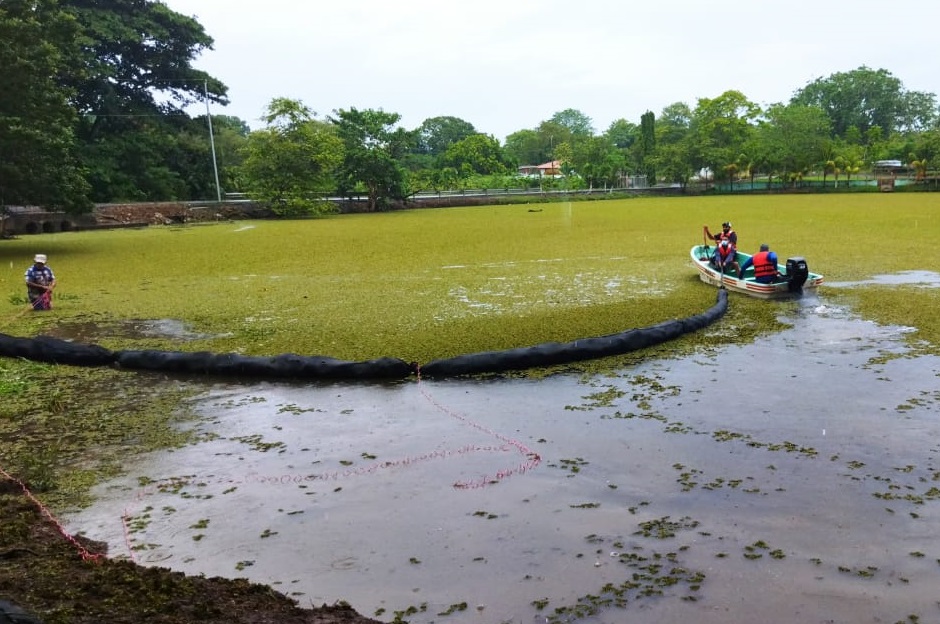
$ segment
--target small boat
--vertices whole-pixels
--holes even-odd
[[[755,281],[753,265],[745,272],[743,279],[739,279],[732,266],[728,265],[723,273],[711,263],[710,259],[714,254],[716,247],[707,245],[696,245],[691,248],[690,256],[703,282],[757,298],[766,299],[782,299],[801,295],[806,290],[814,291],[823,281],[823,276],[809,271],[805,259],[801,257],[788,258],[785,265],[778,264],[778,269],[785,278],[773,283],[766,284]],[[738,251],[735,258],[739,266],[743,265],[750,255]]]

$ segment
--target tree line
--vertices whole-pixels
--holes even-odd
[[[154,0],[1,0],[0,5],[0,208],[30,204],[76,212],[88,211],[94,203],[208,199],[223,191],[244,193],[283,214],[314,214],[332,209],[326,196],[362,196],[369,210],[380,210],[419,191],[563,184],[568,188],[618,188],[626,176],[644,175],[649,181],[683,185],[704,170],[718,182],[757,178],[794,182],[811,175],[852,177],[878,160],[899,160],[922,178],[940,163],[940,115],[935,94],[907,90],[888,70],[863,67],[817,79],[796,90],[788,102],[759,106],[734,89],[690,104],[677,101],[656,114],[647,110],[636,123],[620,118],[599,132],[586,114],[574,109],[563,109],[534,127],[511,133],[502,144],[493,136],[478,132],[470,122],[452,116],[431,117],[414,129],[401,128],[399,114],[378,109],[339,109],[322,118],[301,101],[274,97],[263,113],[264,128],[252,131],[244,121],[229,115],[188,115],[194,104],[227,105],[226,84],[192,65],[214,42],[199,23]],[[566,177],[534,180],[518,175],[519,165],[534,165],[557,160]]]

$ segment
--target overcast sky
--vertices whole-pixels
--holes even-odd
[[[163,0],[174,11],[197,18],[216,43],[194,63],[229,86],[230,105],[211,112],[238,116],[256,128],[267,104],[276,96],[299,99],[323,118],[337,109],[373,108],[401,114],[400,126],[413,130],[429,117],[457,116],[502,142],[514,131],[534,128],[557,112],[572,108],[590,117],[598,134],[619,118],[639,124],[641,114],[681,101],[694,107],[699,98],[713,98],[728,90],[737,90],[761,106],[789,100],[793,92],[815,79],[865,66],[890,71],[910,91],[940,92],[940,37],[937,32],[940,4],[937,0],[770,1],[710,0],[468,0],[460,3],[431,0]]]

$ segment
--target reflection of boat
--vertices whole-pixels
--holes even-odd
[[[723,287],[730,291],[746,294],[753,297],[765,299],[781,299],[799,295],[806,290],[815,290],[823,281],[823,275],[809,272],[805,259],[798,257],[787,258],[786,265],[778,265],[778,270],[786,276],[785,280],[769,284],[755,282],[753,266],[748,268],[743,279],[738,279],[730,265],[723,274],[708,261],[715,252],[715,246],[698,245],[691,248],[690,255],[702,281],[715,286]],[[751,256],[740,251],[735,254],[739,267]]]

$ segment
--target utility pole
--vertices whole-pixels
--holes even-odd
[[[217,193],[217,201],[221,204],[222,199],[216,154],[210,108],[209,107],[209,101],[207,85],[207,80],[204,80],[204,95],[207,114],[208,128],[210,140],[213,168]]]

